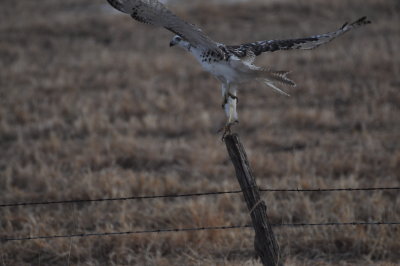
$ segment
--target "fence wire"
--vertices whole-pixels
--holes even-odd
[[[127,231],[123,232],[107,232],[85,233],[76,234],[56,235],[40,236],[18,237],[11,237],[1,238],[0,241],[3,242],[18,241],[37,240],[61,239],[63,238],[77,238],[109,236],[113,236],[132,235],[137,234],[160,233],[170,233],[185,232],[196,231],[217,230],[240,229],[248,228],[252,228],[252,225],[248,224],[243,225],[217,226],[189,228],[156,229],[148,230]],[[400,225],[400,222],[347,222],[343,223],[337,222],[331,222],[327,223],[291,223],[271,224],[272,226],[277,227],[304,227],[337,226],[380,226],[384,225],[387,226],[391,226]]]
[[[61,204],[84,203],[119,201],[137,200],[156,199],[169,198],[190,197],[209,196],[214,195],[233,194],[237,194],[243,192],[240,190],[233,190],[231,191],[222,191],[212,192],[196,193],[174,194],[143,196],[120,197],[112,198],[84,199],[62,200],[47,201],[27,202],[22,202],[6,203],[0,204],[0,208],[9,207],[42,205]],[[399,191],[400,187],[369,187],[365,188],[326,188],[304,189],[295,188],[293,189],[259,189],[260,192],[305,192],[347,192],[370,191]]]

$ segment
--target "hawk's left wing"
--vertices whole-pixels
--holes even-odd
[[[313,49],[321,45],[329,42],[335,38],[353,29],[363,25],[371,23],[366,17],[363,17],[350,24],[346,23],[338,30],[333,32],[297,39],[279,40],[257,41],[259,42],[248,43],[236,46],[227,46],[228,51],[234,54],[239,57],[245,57],[248,50],[252,51],[255,55],[259,55],[264,52],[273,52],[279,50],[302,49]]]
[[[163,27],[187,40],[192,46],[205,49],[203,50],[211,50],[222,55],[222,52],[215,41],[212,40],[201,31],[198,27],[183,20],[178,17],[157,0],[107,0],[113,7],[120,11],[131,15],[131,17],[140,22],[157,26]]]

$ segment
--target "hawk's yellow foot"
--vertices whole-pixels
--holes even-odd
[[[224,141],[225,137],[230,134],[231,134],[231,126],[232,126],[239,123],[239,122],[240,121],[236,120],[232,122],[227,122],[223,127],[218,130],[218,134],[219,133],[223,132],[221,140]]]

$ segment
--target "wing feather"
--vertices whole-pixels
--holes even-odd
[[[163,4],[156,0],[107,0],[111,6],[120,11],[131,15],[131,17],[140,22],[157,26],[163,27],[187,40],[192,46],[206,50],[211,50],[219,54],[223,54],[215,41],[212,40],[202,32],[200,28],[181,19],[164,6]]]
[[[331,32],[324,34],[316,35],[304,38],[283,40],[273,40],[261,41],[234,46],[227,46],[228,51],[232,52],[234,54],[239,57],[245,57],[247,53],[246,50],[251,50],[255,55],[259,55],[264,52],[273,52],[279,50],[304,49],[313,49],[321,45],[329,42],[341,35],[352,29],[356,28],[363,25],[371,23],[366,17],[363,17],[350,24],[346,23],[339,29],[337,31]]]

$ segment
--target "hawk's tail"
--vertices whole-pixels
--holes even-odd
[[[285,96],[290,96],[290,95],[281,89],[277,87],[275,83],[278,83],[291,86],[294,87],[296,86],[295,82],[288,78],[287,79],[287,74],[291,73],[288,71],[276,71],[265,69],[259,72],[259,74],[258,80],[259,80],[268,86],[272,88],[282,94],[287,95]]]

